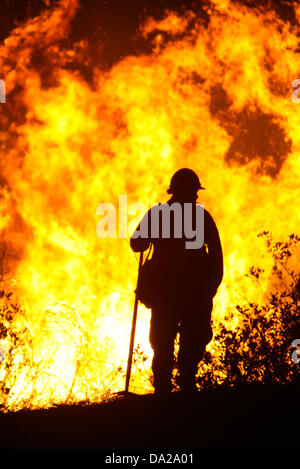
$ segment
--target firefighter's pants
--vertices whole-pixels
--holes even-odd
[[[157,307],[152,309],[150,329],[150,343],[154,352],[152,364],[152,369],[154,377],[154,384],[155,390],[164,390],[169,391],[171,388],[171,380],[174,361],[174,342],[178,331],[179,333],[179,340],[178,363],[180,377],[180,381],[182,388],[188,388],[193,386],[195,382],[195,374],[197,373],[198,365],[203,355],[206,345],[212,340],[211,315],[213,304],[212,298],[209,298],[196,303],[186,303],[181,306],[175,305],[172,307]]]

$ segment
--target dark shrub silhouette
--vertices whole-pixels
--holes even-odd
[[[292,342],[296,339],[300,339],[300,277],[299,272],[300,264],[297,250],[300,246],[300,237],[291,233],[287,242],[275,242],[270,233],[266,231],[258,235],[265,239],[267,249],[273,259],[273,286],[267,302],[261,306],[255,303],[250,303],[246,306],[236,306],[235,314],[239,314],[239,325],[234,330],[228,329],[222,323],[214,340],[215,346],[219,353],[212,355],[209,351],[205,352],[203,361],[200,365],[197,377],[197,384],[200,389],[210,389],[219,386],[225,387],[240,386],[257,383],[264,384],[291,384],[300,382],[300,364],[292,360],[292,353],[296,351],[292,346]],[[264,271],[258,267],[252,267],[247,275],[259,282],[260,278]],[[175,368],[174,379],[176,387],[178,372]],[[298,272],[291,268],[291,264],[296,265]]]

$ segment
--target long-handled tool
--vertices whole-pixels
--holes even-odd
[[[135,332],[136,326],[137,317],[138,303],[138,298],[137,293],[136,291],[135,298],[133,316],[132,323],[131,334],[129,350],[127,366],[126,380],[125,389],[125,393],[128,393],[131,373],[132,361],[134,345]],[[140,253],[138,272],[137,285],[139,278],[140,270],[142,266],[143,262],[143,252]]]

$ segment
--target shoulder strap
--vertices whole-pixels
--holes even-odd
[[[146,256],[144,263],[149,259],[151,252],[152,254],[153,248],[153,243],[150,243],[150,244],[147,255]]]

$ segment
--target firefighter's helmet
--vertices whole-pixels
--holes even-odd
[[[173,175],[171,179],[170,186],[166,192],[170,194],[175,194],[180,192],[184,192],[193,190],[197,191],[200,189],[205,189],[201,184],[198,177],[196,173],[190,169],[186,168],[182,168]]]

